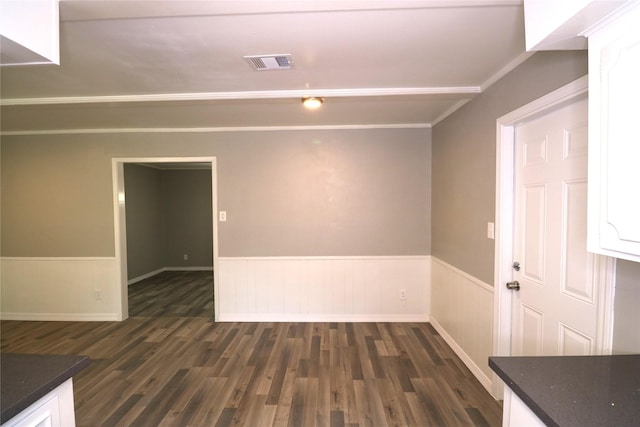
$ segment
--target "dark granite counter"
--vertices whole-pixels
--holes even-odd
[[[89,364],[89,358],[85,356],[45,355],[2,353],[0,357],[0,424],[4,423],[38,400],[83,369]]]
[[[548,426],[595,426],[599,427],[614,426],[618,427],[633,426],[640,426],[640,355],[616,355],[612,356],[519,357],[489,357],[489,365],[515,394]]]

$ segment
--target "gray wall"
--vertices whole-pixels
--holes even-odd
[[[128,163],[124,167],[126,202],[127,254],[128,279],[132,279],[165,267],[177,268],[184,267],[211,267],[213,254],[211,170],[159,170],[151,167]],[[188,260],[184,260],[184,254],[188,254]]]
[[[128,280],[159,269],[165,267],[165,250],[166,242],[164,230],[165,226],[161,180],[161,171],[147,167],[130,164],[124,164],[126,212],[127,260]]]
[[[486,223],[495,219],[496,119],[574,80],[587,74],[587,52],[576,52],[539,52],[451,116],[433,128],[432,210],[432,255],[480,279],[488,284],[493,284],[494,252],[494,241],[486,237]],[[640,352],[640,264],[618,260],[615,300],[614,338],[613,349],[614,353]]]
[[[432,255],[456,267],[489,284],[493,284],[494,252],[494,240],[487,239],[487,223],[495,220],[496,119],[574,80],[587,74],[587,54],[583,51],[570,52],[541,52],[537,53],[448,118],[433,128],[432,210]]]
[[[211,170],[166,170],[161,172],[163,196],[163,209],[165,221],[165,267],[211,267],[213,263],[213,226],[211,180]],[[188,254],[188,260],[183,259],[184,254]]]
[[[1,148],[2,218],[2,256],[31,257],[97,257],[114,255],[112,158],[198,156],[217,156],[218,209],[228,211],[228,221],[219,226],[219,250],[221,256],[428,255],[430,250],[430,182],[431,146],[429,129],[379,129],[375,130],[327,130],[208,133],[94,134],[3,136]]]
[[[613,349],[613,353],[640,353],[640,263],[618,260],[617,265],[615,297],[615,307]]]

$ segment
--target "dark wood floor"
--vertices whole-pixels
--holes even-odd
[[[209,271],[166,271],[129,286],[128,290],[129,298],[129,317],[213,317],[213,273]]]
[[[153,308],[148,302],[143,310],[135,301],[137,294],[131,304],[132,313],[168,313],[173,316],[132,317],[122,322],[37,322],[5,321],[1,323],[1,351],[58,354],[87,354],[92,360],[91,366],[73,378],[77,426],[272,426],[497,426],[501,425],[501,409],[428,323],[213,323],[210,316],[175,317],[183,309],[167,307],[174,304],[164,297],[154,296],[165,306]],[[203,287],[210,286],[200,273],[180,273],[176,286],[192,277]],[[177,307],[183,305],[184,297],[174,301]],[[173,295],[185,295],[174,289]]]

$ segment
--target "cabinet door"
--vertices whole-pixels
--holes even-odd
[[[640,262],[640,26],[640,7],[637,2],[634,8],[628,8],[615,19],[589,37],[589,82],[590,94],[589,169],[589,216],[588,245],[589,251]]]
[[[20,413],[6,422],[2,427],[75,427],[75,420],[72,379],[69,379],[25,409]]]
[[[504,392],[503,411],[503,427],[545,427],[545,425],[523,401],[506,385]]]

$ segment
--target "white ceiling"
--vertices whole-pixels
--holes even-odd
[[[60,37],[61,65],[12,66],[0,68],[2,108],[1,129],[4,134],[37,131],[72,131],[80,129],[135,130],[154,128],[192,129],[303,126],[426,126],[437,122],[525,59],[522,0],[298,0],[286,1],[152,0],[60,0]],[[294,69],[284,71],[254,71],[242,57],[263,54],[292,54]],[[299,102],[302,96],[324,96],[326,102],[319,111],[305,111]]]

